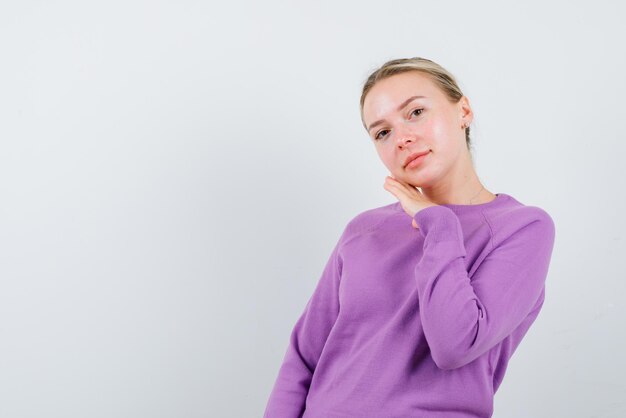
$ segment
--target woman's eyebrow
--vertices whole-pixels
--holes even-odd
[[[410,97],[403,102],[397,107],[397,111],[401,110],[412,101],[418,98],[426,98],[425,96],[417,95]],[[373,128],[383,123],[385,119],[381,119],[371,124],[368,129],[368,133]]]

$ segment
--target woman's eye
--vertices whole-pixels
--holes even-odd
[[[378,139],[376,140],[381,139],[379,138],[381,133],[386,132],[388,131],[386,130],[382,130],[380,131],[379,131],[375,137],[375,139]]]
[[[418,109],[414,109],[411,113],[411,115],[416,114],[418,117],[422,112],[423,114],[424,109],[422,108],[416,108]],[[380,139],[381,135],[383,132],[387,132],[387,130],[381,130],[376,134],[375,139],[376,140]],[[418,112],[420,113],[417,113]]]

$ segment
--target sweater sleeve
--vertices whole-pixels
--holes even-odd
[[[296,322],[289,339],[289,343],[266,407],[264,418],[300,418],[305,410],[306,399],[312,378],[326,341],[339,313],[339,297],[338,293],[342,267],[340,252],[342,240],[346,234],[347,226],[341,237],[333,249],[315,289],[299,318]]]
[[[491,248],[471,277],[466,270],[465,263],[466,252],[461,225],[455,213],[445,206],[431,206],[417,212],[413,217],[424,239],[424,252],[415,269],[422,326],[435,363],[442,369],[448,370],[464,366],[487,352],[513,332],[536,306],[543,293],[553,247],[555,231],[554,223],[548,214],[539,208],[533,207],[533,216],[518,226],[512,227],[512,221],[508,223],[506,234],[491,242]]]

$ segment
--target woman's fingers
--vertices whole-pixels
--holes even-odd
[[[405,212],[409,215],[413,217],[415,213],[429,206],[435,206],[435,204],[428,200],[420,190],[413,186],[400,180],[398,180],[390,176],[387,176],[384,184],[384,188],[395,196],[400,202]],[[419,229],[419,226],[412,219],[412,224],[414,228]]]

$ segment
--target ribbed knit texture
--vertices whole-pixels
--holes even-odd
[[[492,417],[493,397],[503,379],[509,360],[539,313],[544,301],[546,280],[555,237],[554,221],[542,208],[524,205],[509,195],[500,192],[493,201],[476,205],[437,205],[420,210],[413,216],[420,229],[415,229],[399,202],[360,213],[348,223],[331,253],[317,285],[290,335],[288,346],[266,408],[264,418],[281,418]]]

